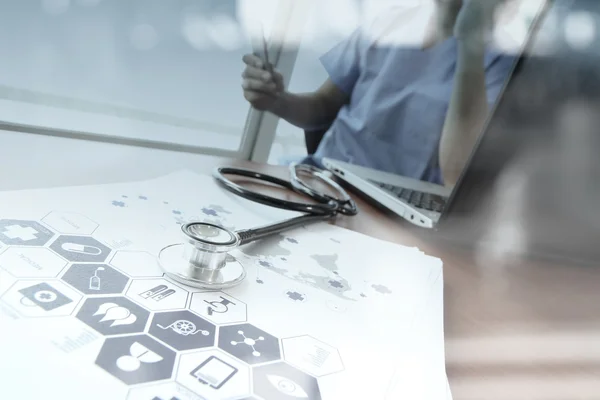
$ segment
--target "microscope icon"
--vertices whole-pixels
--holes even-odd
[[[236,306],[236,304],[229,300],[221,296],[219,296],[221,300],[217,301],[218,300],[212,301],[204,300],[204,302],[208,304],[207,312],[210,317],[214,313],[219,313],[223,314],[228,312],[230,305]]]

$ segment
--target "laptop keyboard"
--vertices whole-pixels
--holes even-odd
[[[418,208],[436,212],[442,212],[442,211],[448,198],[442,196],[418,191],[383,183],[370,180],[370,182],[398,198]]]

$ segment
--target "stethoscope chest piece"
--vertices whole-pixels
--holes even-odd
[[[239,247],[240,239],[236,233],[214,224],[202,222],[192,222],[181,226],[184,243],[174,244],[166,247],[160,251],[159,256],[160,265],[168,277],[185,285],[208,290],[219,290],[236,286],[244,280],[246,273],[242,264],[227,252]]]

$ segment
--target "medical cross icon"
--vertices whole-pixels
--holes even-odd
[[[7,238],[13,239],[19,239],[23,241],[28,241],[37,239],[38,231],[31,227],[25,227],[18,225],[11,225],[6,227],[3,233]]]

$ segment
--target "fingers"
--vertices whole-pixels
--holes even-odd
[[[247,66],[242,73],[242,77],[245,79],[250,79],[259,80],[267,83],[273,80],[271,73],[265,70],[256,68],[251,66]]]
[[[262,60],[257,56],[253,54],[247,54],[243,56],[243,61],[246,65],[259,69],[264,69],[265,66]]]
[[[242,84],[244,91],[253,91],[270,94],[275,94],[278,88],[275,73],[272,73],[262,68],[264,65],[263,61],[258,57],[252,54],[248,54],[243,57],[243,61],[247,65],[242,74],[243,79]]]
[[[276,83],[271,81],[267,83],[263,81],[254,79],[244,79],[242,82],[242,86],[245,91],[253,91],[272,94],[276,93],[277,89]]]

